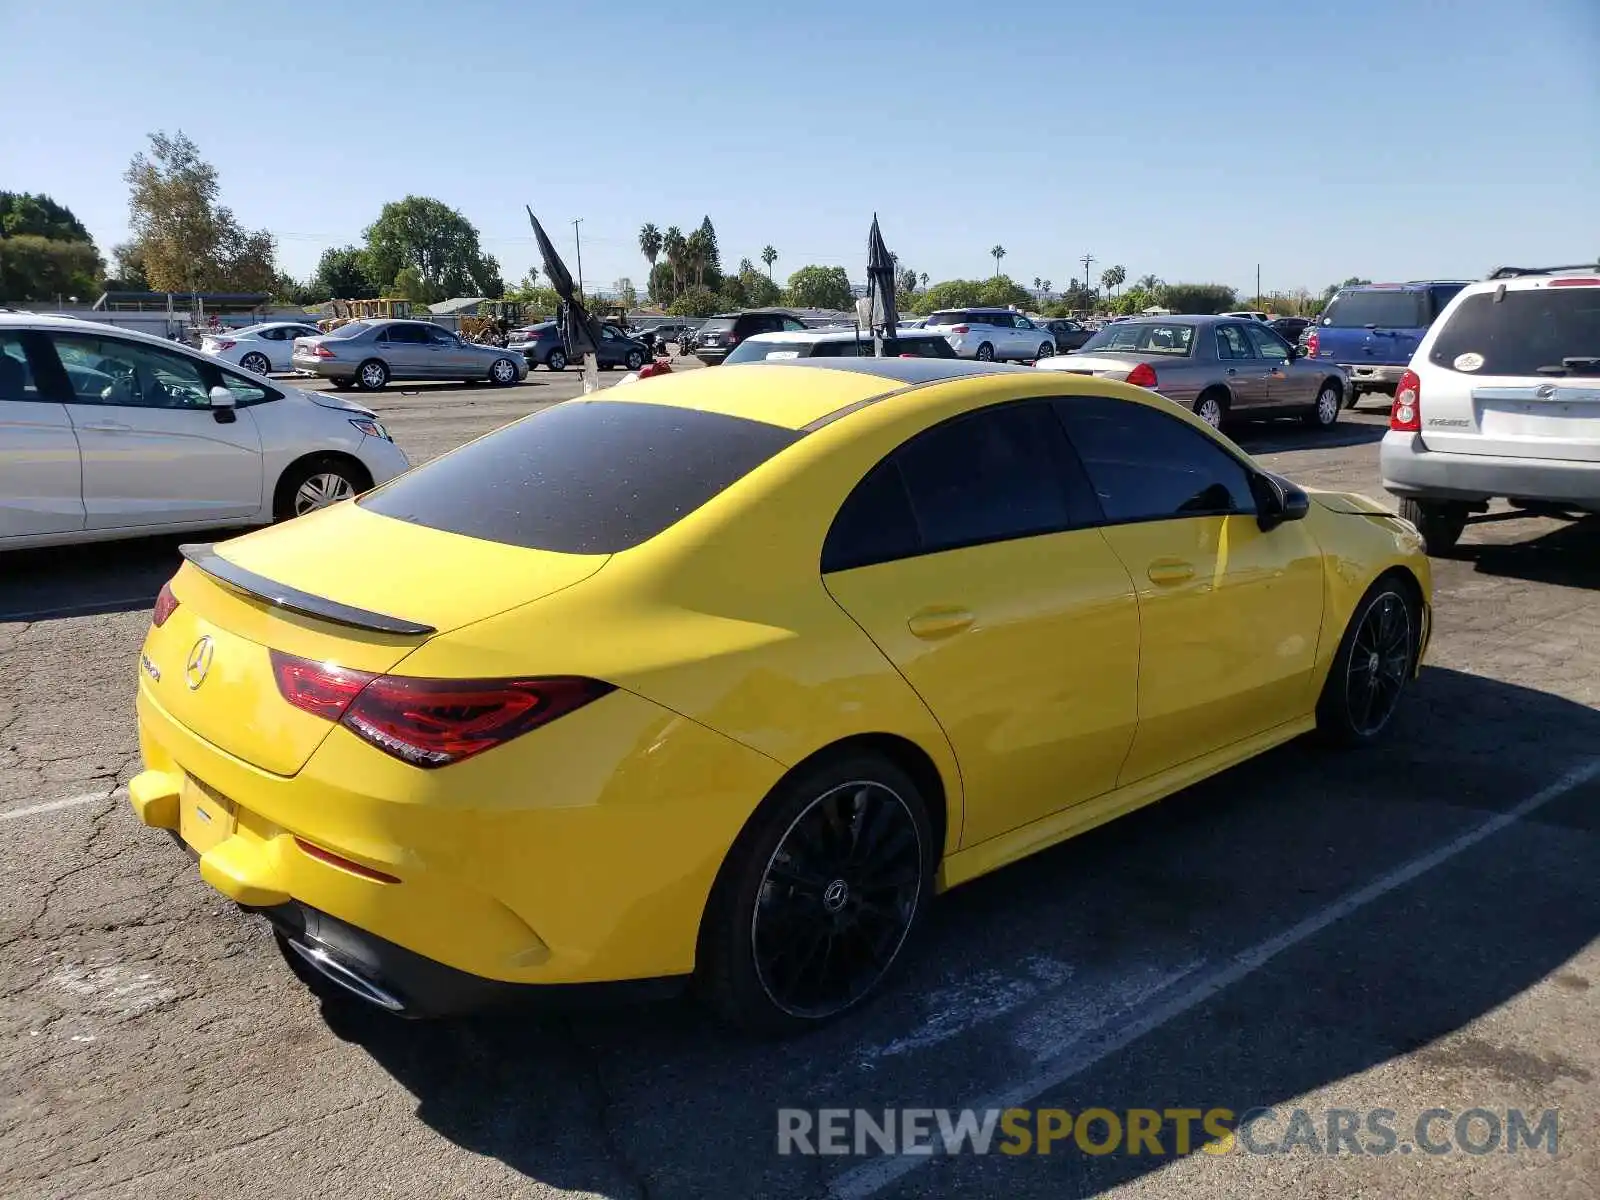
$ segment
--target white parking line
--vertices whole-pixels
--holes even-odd
[[[5,821],[52,812],[105,800],[126,794],[126,786],[121,786],[111,789],[77,795],[18,809],[0,811],[0,821]]]
[[[1034,1075],[963,1106],[979,1110],[1019,1107],[1084,1072],[1145,1035],[1155,1031],[1265,966],[1274,958],[1394,890],[1413,881],[1576,788],[1600,776],[1599,758],[1589,760],[1508,810],[1318,910],[1285,931],[1235,955],[1195,978],[1181,991],[1169,996],[1156,995],[1146,1007],[1118,1014],[1058,1043]],[[829,1185],[830,1194],[843,1200],[865,1200],[931,1160],[925,1154],[879,1157],[838,1175]],[[945,1146],[948,1151],[958,1150],[959,1143]]]

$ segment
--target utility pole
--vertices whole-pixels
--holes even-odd
[[[1093,262],[1098,261],[1091,253],[1087,253],[1078,260],[1084,265],[1085,271],[1085,293],[1093,292],[1090,283],[1090,268]]]
[[[1259,311],[1262,307],[1262,295],[1261,291],[1260,264],[1256,264],[1256,304]]]
[[[578,294],[580,299],[584,298],[581,252],[581,237],[579,227],[584,218],[578,218],[571,221],[574,226],[577,255],[578,283]]]

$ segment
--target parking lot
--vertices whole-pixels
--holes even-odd
[[[688,1001],[559,1009],[473,1022],[422,1024],[322,1010],[279,958],[267,928],[215,894],[168,838],[139,825],[117,789],[138,770],[133,664],[157,588],[176,569],[176,538],[12,555],[0,562],[0,1191],[8,1197],[608,1196],[1080,1196],[1112,1189],[1138,1196],[1591,1196],[1600,1170],[1600,988],[1600,522],[1525,518],[1498,508],[1436,565],[1435,636],[1423,675],[1382,747],[1341,756],[1298,743],[948,895],[886,997],[820,1033],[789,1043],[759,1044],[724,1033]],[[1394,1154],[1043,1155],[906,1158],[779,1156],[779,1108],[1132,1108],[1397,1109],[1404,1143]],[[396,387],[374,398],[381,418],[415,463],[581,389],[579,374],[539,371],[517,388]],[[1308,485],[1379,495],[1376,448],[1386,421],[1375,402],[1319,435],[1291,423],[1243,430],[1237,438],[1269,467]],[[1560,1110],[1558,1151],[1410,1153],[1405,1115],[1430,1109]]]

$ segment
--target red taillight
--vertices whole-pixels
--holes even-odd
[[[1147,363],[1139,363],[1133,367],[1126,378],[1126,382],[1135,386],[1146,388],[1155,388],[1157,384],[1157,375],[1153,367]]]
[[[520,679],[458,680],[379,676],[273,652],[272,662],[280,693],[294,706],[340,724],[379,749],[414,766],[429,768],[449,765],[513,739],[589,703],[613,690],[611,685],[587,678],[563,677]]]
[[[1314,330],[1307,334],[1305,342],[1307,353],[1307,357],[1313,358],[1318,356],[1320,348],[1320,337],[1318,331]]]
[[[235,340],[225,339],[220,339],[217,343],[219,349],[226,350],[233,348],[236,344]]]
[[[376,676],[372,674],[299,658],[272,650],[270,658],[280,694],[297,708],[330,721],[339,721],[351,703]]]
[[[1550,280],[1548,287],[1587,287],[1600,286],[1600,278],[1590,277],[1568,277]]]
[[[951,332],[955,334],[967,334],[969,331],[969,326],[965,325],[957,325],[952,327]]]
[[[311,348],[313,355],[320,358],[334,358],[335,354],[324,345],[318,344]]]
[[[399,883],[398,878],[388,874],[362,865],[315,844],[296,836],[294,840],[299,849],[308,856],[348,872],[376,882],[387,883]]]
[[[161,628],[180,604],[171,589],[170,583],[165,583],[161,588],[156,599],[152,615],[152,623],[155,628]]]
[[[1420,432],[1420,379],[1414,371],[1408,369],[1402,375],[1398,383],[1395,399],[1391,411],[1390,426],[1391,431]]]

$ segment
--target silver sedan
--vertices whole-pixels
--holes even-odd
[[[1078,351],[1037,361],[1036,368],[1118,379],[1154,390],[1219,428],[1228,420],[1299,415],[1311,427],[1326,428],[1334,425],[1348,393],[1348,379],[1343,369],[1304,358],[1304,348],[1291,345],[1269,327],[1253,320],[1201,315],[1138,318],[1105,326]]]
[[[510,386],[520,382],[527,374],[527,364],[522,355],[508,350],[464,341],[451,332],[429,322],[410,320],[357,320],[320,336],[296,338],[290,365],[295,371],[330,378],[336,388],[355,387],[364,391],[380,391],[390,380],[452,380]]]

